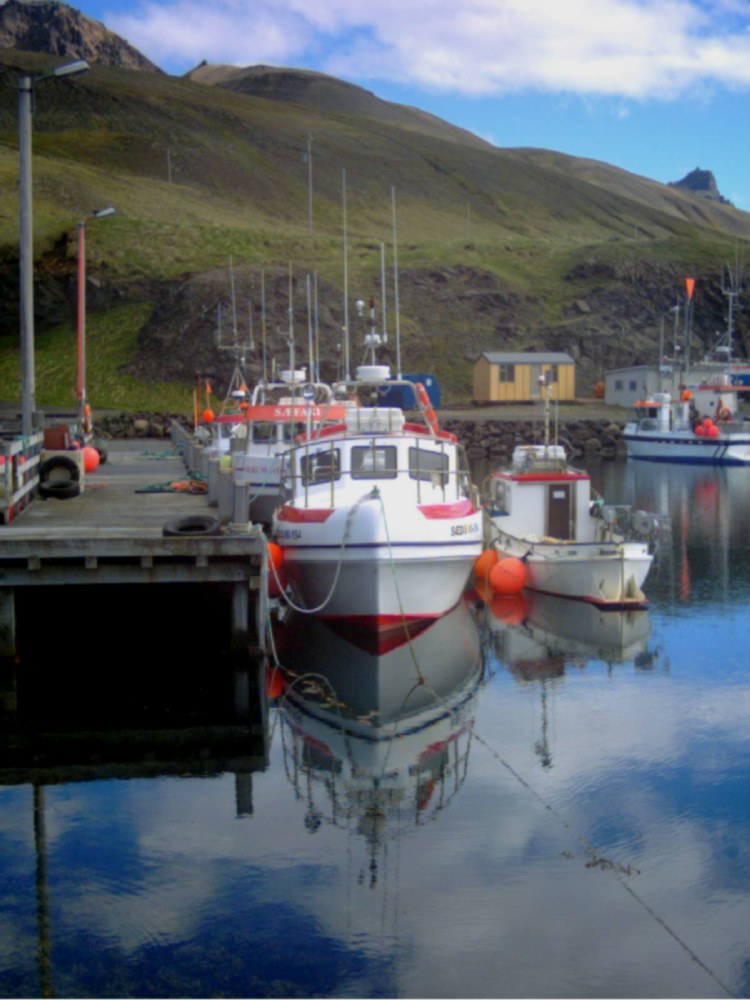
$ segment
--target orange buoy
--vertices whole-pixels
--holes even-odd
[[[215,415],[213,410],[207,407],[203,411],[202,418],[205,423],[211,423],[215,419]]]
[[[286,584],[284,569],[284,556],[283,549],[275,542],[269,541],[267,545],[269,565],[268,572],[268,596],[273,598],[279,596]]]
[[[91,446],[85,446],[82,450],[84,469],[85,473],[93,473],[98,467],[100,463],[100,458],[98,450]]]
[[[266,694],[269,699],[276,699],[284,693],[285,687],[285,682],[280,669],[277,667],[267,669],[266,678]]]
[[[706,429],[703,424],[697,424],[694,429],[694,433],[698,436],[706,436]]]
[[[718,426],[714,424],[712,424],[705,428],[705,436],[712,439],[717,439],[720,435],[720,430]]]
[[[497,620],[511,626],[519,625],[526,619],[528,612],[525,598],[522,593],[510,594],[495,593],[492,597],[490,604],[491,615]]]
[[[489,583],[495,593],[508,595],[521,593],[526,581],[526,566],[518,557],[506,556],[498,560],[489,572]]]
[[[484,550],[476,559],[474,565],[474,576],[481,579],[487,579],[492,568],[497,562],[499,558],[498,551],[494,548],[489,548]]]

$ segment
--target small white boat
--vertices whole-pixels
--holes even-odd
[[[604,608],[625,608],[645,605],[647,601],[642,589],[653,559],[648,539],[656,520],[643,512],[634,515],[630,508],[610,506],[592,497],[590,475],[569,465],[562,445],[537,444],[515,447],[510,468],[490,474],[486,510],[487,541],[502,554],[514,556],[525,562],[527,589],[562,597],[579,599]],[[637,540],[627,540],[631,526],[644,536]]]
[[[629,458],[650,461],[698,464],[750,465],[750,424],[738,419],[729,386],[719,385],[702,387],[698,390],[685,390],[680,401],[674,401],[669,392],[654,393],[653,398],[635,403],[633,417],[624,427],[623,438]],[[700,400],[700,391],[716,395],[716,404],[711,407],[712,415],[701,417],[696,415],[695,402]]]
[[[287,497],[273,517],[273,537],[283,551],[284,569],[296,604],[327,619],[343,619],[365,629],[385,630],[418,620],[439,618],[459,602],[473,564],[483,547],[482,517],[463,452],[454,435],[439,428],[423,387],[387,378],[387,365],[359,368],[359,381],[346,385],[350,403],[341,424],[315,429],[285,453],[283,484]],[[377,402],[379,391],[395,386],[410,387],[425,423],[407,422],[402,409],[358,403]]]

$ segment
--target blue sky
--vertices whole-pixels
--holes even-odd
[[[289,0],[82,0],[73,6],[120,34],[168,73],[182,74],[202,60],[244,66],[260,63],[315,69],[360,84],[385,99],[417,106],[478,134],[499,146],[534,146],[600,160],[661,182],[679,179],[696,167],[713,170],[721,193],[743,210],[750,210],[750,41],[747,0],[461,0]]]

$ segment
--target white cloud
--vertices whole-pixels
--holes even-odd
[[[211,4],[180,0],[167,4],[150,0],[125,15],[111,14],[106,23],[159,63],[186,67],[204,58],[211,62],[244,65],[266,62],[310,67],[358,80],[391,81],[443,91],[485,96],[529,90],[631,98],[671,98],[708,83],[735,88],[750,84],[749,44],[739,0],[569,0],[564,5],[554,0],[467,0],[460,6],[441,0],[418,0],[411,4],[357,0],[253,0],[216,0]]]

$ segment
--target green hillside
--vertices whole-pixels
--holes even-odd
[[[501,150],[413,109],[394,106],[327,77],[302,88],[293,70],[263,76],[264,97],[237,88],[243,79],[216,73],[210,82],[95,66],[85,77],[47,80],[37,88],[34,121],[35,254],[38,264],[37,324],[40,355],[48,335],[62,344],[73,323],[71,287],[76,267],[75,223],[103,204],[115,205],[117,216],[88,226],[87,270],[97,289],[89,299],[102,342],[124,338],[105,363],[117,369],[96,377],[112,387],[125,369],[139,382],[139,406],[151,399],[149,380],[168,376],[187,386],[198,363],[226,376],[231,358],[213,347],[217,306],[228,301],[230,257],[244,305],[258,320],[261,270],[269,279],[267,310],[270,350],[281,353],[289,320],[285,275],[293,269],[295,326],[306,332],[305,279],[313,271],[326,297],[321,303],[322,344],[334,353],[343,320],[343,180],[345,171],[350,299],[379,296],[381,242],[387,250],[389,307],[393,308],[391,189],[395,189],[404,369],[434,369],[452,399],[470,393],[472,361],[481,350],[546,346],[575,352],[584,389],[599,377],[602,369],[640,360],[651,349],[660,313],[674,302],[685,273],[697,276],[696,331],[706,341],[721,322],[720,268],[747,240],[748,216],[728,206],[707,202],[609,166],[541,150]],[[17,333],[17,78],[22,72],[43,72],[53,64],[46,56],[0,51],[0,186],[0,274],[6,306],[0,325],[0,397],[17,395],[14,361]],[[40,404],[62,404],[73,388],[58,366],[46,373],[42,357],[37,393]],[[309,233],[307,135],[312,137],[313,232]],[[748,352],[747,322],[739,323],[738,348]],[[91,390],[96,405],[122,405]]]

